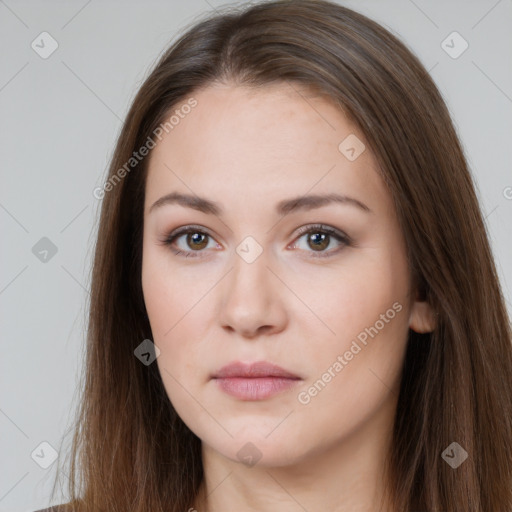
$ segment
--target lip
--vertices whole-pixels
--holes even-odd
[[[262,400],[268,398],[284,391],[296,385],[302,379],[298,376],[274,364],[264,361],[260,361],[250,364],[235,361],[224,366],[217,372],[212,377],[223,392],[242,400]]]
[[[247,364],[239,361],[234,361],[224,366],[214,374],[212,378],[251,378],[274,377],[278,377],[292,379],[300,379],[300,377],[274,364],[264,361],[259,361]]]

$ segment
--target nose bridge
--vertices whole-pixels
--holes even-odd
[[[233,271],[231,272],[230,285],[231,291],[230,295],[236,297],[240,295],[250,302],[255,301],[263,303],[274,283],[271,282],[272,275],[268,268],[270,262],[269,259],[270,250],[264,247],[252,237],[248,235],[235,249],[235,253],[233,256]]]
[[[279,301],[280,294],[276,287],[280,284],[269,268],[271,251],[260,244],[252,237],[246,237],[235,249],[232,262],[233,266],[225,284],[220,316],[223,325],[241,333],[245,336],[253,336],[262,326],[275,329],[284,321],[284,310]]]

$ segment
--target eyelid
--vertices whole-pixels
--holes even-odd
[[[315,230],[322,231],[326,232],[334,236],[337,236],[348,243],[352,244],[353,242],[351,238],[344,232],[338,229],[328,225],[320,223],[314,223],[312,224],[308,224],[299,228],[298,228],[296,237]]]
[[[195,231],[207,234],[213,238],[213,236],[208,229],[200,225],[191,224],[183,226],[177,228],[167,235],[166,234],[165,239],[169,239],[176,235],[186,234],[187,232],[195,230]]]

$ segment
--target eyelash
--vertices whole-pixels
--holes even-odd
[[[309,225],[298,229],[298,239],[302,238],[305,234],[318,233],[327,234],[343,244],[341,247],[335,250],[318,252],[314,254],[317,251],[306,251],[309,252],[313,252],[312,258],[328,258],[340,252],[345,246],[349,246],[353,244],[352,240],[344,233],[333,228],[320,224],[316,224],[314,225]],[[198,233],[206,235],[211,238],[214,238],[198,226],[191,225],[180,229],[176,232],[170,234],[163,242],[163,244],[169,246],[174,254],[183,257],[202,257],[198,253],[205,251],[187,251],[177,250],[173,248],[174,241],[183,235],[191,233]]]

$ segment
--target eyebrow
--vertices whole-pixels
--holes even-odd
[[[281,201],[276,205],[276,213],[280,215],[285,215],[295,211],[316,209],[326,205],[335,203],[349,205],[356,207],[365,212],[371,213],[370,208],[359,200],[348,196],[335,193],[328,193],[330,194],[301,196]],[[224,211],[222,207],[219,203],[194,195],[172,192],[158,199],[149,209],[149,213],[165,205],[176,204],[196,210],[210,215],[221,216]]]

